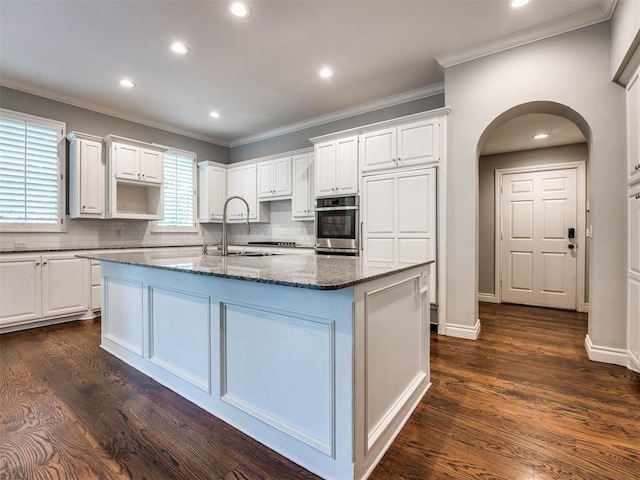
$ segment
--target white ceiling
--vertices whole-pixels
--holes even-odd
[[[486,155],[551,147],[586,142],[585,137],[575,124],[565,118],[549,114],[525,114],[504,123],[496,128],[487,139],[482,148],[481,155]],[[531,137],[539,133],[548,133],[548,138],[537,140]]]
[[[0,84],[224,145],[238,145],[276,129],[326,121],[335,113],[390,97],[398,101],[442,90],[443,71],[438,62],[448,65],[610,18],[616,0],[534,0],[520,9],[510,8],[505,0],[248,0],[253,13],[246,20],[230,16],[225,1],[155,0],[0,0]],[[186,42],[191,50],[188,56],[178,57],[169,50],[169,44],[176,39]],[[316,74],[324,64],[334,68],[336,76],[325,81]],[[127,91],[117,84],[121,77],[131,77],[138,87]],[[213,109],[221,112],[221,119],[211,119],[208,115]]]

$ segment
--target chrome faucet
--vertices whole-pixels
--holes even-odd
[[[234,199],[238,199],[243,201],[247,207],[247,233],[250,233],[250,227],[249,220],[250,208],[248,202],[243,198],[239,196],[230,196],[226,201],[223,208],[222,238],[222,249],[221,256],[228,256],[228,248],[227,225],[227,206],[230,200]]]

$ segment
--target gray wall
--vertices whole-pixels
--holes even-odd
[[[626,349],[626,270],[627,230],[626,223],[625,90],[611,82],[610,22],[603,23],[536,42],[445,69],[446,104],[452,108],[449,118],[448,138],[447,273],[447,323],[472,329],[478,318],[477,302],[478,280],[478,148],[483,134],[496,118],[516,106],[552,102],[562,105],[581,116],[588,124],[590,183],[590,204],[594,236],[591,245],[588,337],[596,348]]]
[[[588,157],[588,148],[586,143],[493,155],[481,156],[479,160],[479,271],[478,288],[479,293],[490,294],[495,294],[495,171],[499,169],[573,162],[578,161],[586,161]]]
[[[0,108],[8,109],[64,122],[66,123],[67,132],[76,131],[103,137],[109,134],[117,135],[150,143],[157,143],[196,153],[198,160],[211,160],[223,163],[229,163],[229,149],[215,144],[191,138],[118,118],[42,97],[0,86]]]
[[[238,146],[231,149],[231,162],[237,162],[304,148],[311,147],[310,138],[340,131],[412,114],[444,107],[444,94],[438,94],[409,102],[381,109],[298,131],[272,138]]]

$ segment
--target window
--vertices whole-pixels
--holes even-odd
[[[164,154],[164,172],[163,185],[164,207],[164,219],[156,222],[152,231],[161,232],[198,232],[196,217],[196,174],[195,153],[170,150]]]
[[[6,110],[0,108],[0,231],[35,231],[63,231],[63,191],[61,149],[66,127],[64,123]]]

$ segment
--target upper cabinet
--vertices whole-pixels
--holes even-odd
[[[315,144],[315,197],[323,197],[358,193],[358,136],[347,136]]]
[[[370,171],[383,170],[394,168],[415,166],[439,161],[439,118],[425,120],[378,129],[361,134],[359,138],[359,158],[363,173]]]
[[[249,215],[248,217],[250,222],[269,222],[269,211],[266,206],[258,202],[257,179],[257,164],[250,164],[237,167],[232,167],[227,170],[226,192],[228,199],[234,196],[242,197],[248,203],[249,209]],[[247,206],[240,200],[234,199],[229,202],[227,209],[227,221],[238,223],[247,221]]]
[[[272,160],[264,161],[257,163],[258,193],[259,200],[266,200],[281,199],[290,197],[292,193],[292,157],[285,157]]]
[[[149,220],[159,220],[163,218],[163,192],[162,187],[164,155],[166,148],[116,136],[110,135],[105,137],[107,174],[107,189],[106,218],[115,218]]]
[[[292,212],[292,219],[295,221],[305,221],[314,220],[314,192],[313,185],[314,153],[296,155],[293,158],[293,181]]]
[[[212,162],[206,161],[198,163],[199,181],[199,220],[201,223],[212,222],[221,222],[223,218],[223,210],[226,197],[226,187],[227,171],[225,166]]]
[[[69,212],[71,218],[90,218],[99,219],[104,218],[105,210],[105,168],[102,138],[77,132],[72,132],[67,135],[69,142]]]

